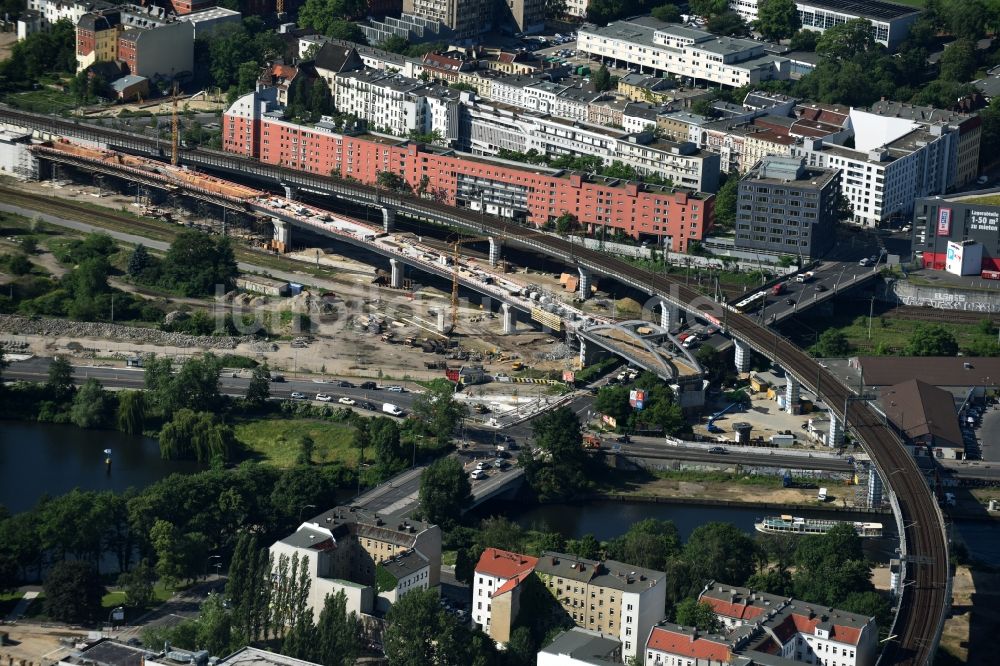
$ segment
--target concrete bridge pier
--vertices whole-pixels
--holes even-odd
[[[591,274],[589,270],[580,267],[578,268],[579,276],[579,296],[581,300],[585,300],[589,298],[591,294]]]
[[[285,192],[285,198],[291,200],[295,200],[297,192],[297,190],[295,187],[283,184],[282,185]]]
[[[500,239],[491,236],[489,239],[489,259],[490,265],[496,267],[500,260],[502,249],[502,242]]]
[[[404,266],[401,262],[394,258],[390,258],[390,263],[391,271],[390,286],[393,288],[398,289],[403,287],[403,272]]]
[[[789,414],[796,414],[799,412],[800,390],[800,382],[787,371],[785,372],[786,382],[786,412]]]
[[[832,448],[838,448],[844,445],[844,430],[843,425],[837,417],[831,413],[830,420],[829,438],[827,444]]]
[[[283,253],[287,252],[291,247],[291,224],[277,218],[272,218],[272,222],[274,227],[273,239],[272,243],[274,247],[278,252]]]
[[[734,339],[735,355],[735,365],[737,373],[747,373],[750,369],[751,351],[748,345],[739,340]]]
[[[671,327],[679,322],[679,308],[662,299],[660,303],[661,311],[661,316],[660,323],[661,327],[669,331]]]
[[[579,340],[580,347],[579,360],[581,369],[590,365],[607,356],[610,353],[596,345],[590,345],[582,336]]]
[[[390,233],[394,231],[395,225],[395,210],[388,206],[383,206],[381,210],[383,218],[383,229],[385,233]]]
[[[502,330],[503,334],[513,334],[516,330],[516,310],[506,303],[501,303]]]
[[[437,322],[437,328],[438,332],[442,333],[446,333],[446,313],[444,308],[438,309],[436,314]]]

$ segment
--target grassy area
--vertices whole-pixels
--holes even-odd
[[[24,594],[16,590],[15,592],[6,594],[0,594],[0,620],[4,619],[14,608],[23,595]]]
[[[125,605],[126,599],[126,595],[124,591],[116,589],[108,592],[102,599],[102,607],[106,612],[110,612],[114,608]],[[154,586],[153,595],[153,606],[161,604],[167,601],[174,594],[174,590],[167,589],[162,581],[157,581]]]
[[[782,486],[782,480],[776,476],[740,475],[724,472],[718,472],[691,470],[670,471],[666,470],[659,470],[652,473],[658,478],[676,481],[682,481],[696,483],[705,483],[709,482],[730,483],[752,486],[777,488]]]
[[[802,316],[800,324],[790,323],[787,332],[796,343],[807,348],[815,343],[818,332],[830,329],[839,330],[846,336],[854,352],[877,354],[889,354],[900,353],[907,347],[910,337],[918,326],[939,323],[897,318],[879,313],[880,304],[876,303],[874,316],[871,321],[871,334],[869,338],[868,302],[838,303],[832,316],[823,317],[806,315]],[[995,346],[997,339],[996,331],[985,332],[979,323],[951,323],[946,324],[947,329],[953,334],[960,348],[964,350],[987,350]]]
[[[453,550],[446,550],[441,553],[442,561],[442,565],[447,566],[454,566],[457,561],[457,551]]]
[[[77,103],[74,97],[68,93],[46,88],[27,92],[10,94],[5,96],[4,101],[14,107],[28,111],[50,113],[65,113],[76,108]]]
[[[235,428],[236,437],[252,455],[257,455],[265,461],[281,467],[290,467],[294,465],[299,452],[299,439],[305,435],[309,436],[316,442],[312,460],[317,463],[341,462],[352,467],[357,464],[359,451],[352,446],[355,429],[350,425],[314,419],[280,419],[255,420],[239,424]]]

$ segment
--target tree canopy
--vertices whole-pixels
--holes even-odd
[[[460,517],[462,509],[468,504],[471,488],[468,478],[460,461],[453,457],[445,457],[437,460],[427,467],[421,475],[419,493],[421,511],[428,521],[444,526],[454,525]]]
[[[106,591],[100,580],[97,570],[91,563],[80,561],[66,561],[57,563],[46,577],[44,584],[46,613],[54,620],[73,624],[88,623],[99,618],[102,610],[102,600]]]
[[[183,230],[175,238],[160,265],[159,282],[161,286],[175,290],[186,296],[213,296],[218,288],[225,292],[230,291],[234,286],[238,270],[234,253],[229,239],[225,237],[216,237],[194,230]]]
[[[952,332],[946,327],[939,324],[921,324],[915,328],[908,341],[906,349],[907,356],[955,356],[958,352],[958,344]]]
[[[767,40],[775,41],[791,37],[801,26],[801,20],[794,0],[759,0],[758,5],[758,17],[754,24],[755,29],[759,31]]]

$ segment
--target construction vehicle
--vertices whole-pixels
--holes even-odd
[[[521,361],[514,361],[511,365],[511,370],[514,371],[518,371],[523,369],[525,364]]]
[[[591,450],[597,450],[601,448],[601,442],[600,438],[593,434],[588,433],[583,436],[583,448]]]

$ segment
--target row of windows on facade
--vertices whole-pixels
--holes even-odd
[[[770,241],[766,236],[753,236],[752,240],[759,242],[768,242],[772,244],[782,244],[782,240],[781,237],[770,237]],[[797,241],[793,239],[788,239],[784,241],[785,245],[807,247],[809,243],[807,240]],[[750,234],[742,233],[738,233],[736,237],[743,239],[751,239]]]

